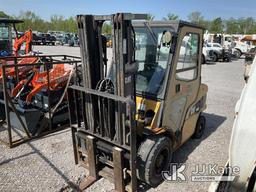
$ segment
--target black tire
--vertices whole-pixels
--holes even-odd
[[[247,192],[253,192],[254,188],[255,190],[256,184],[256,166],[250,178],[248,185]]]
[[[205,64],[206,62],[205,57],[202,53],[202,64]]]
[[[218,61],[218,57],[217,53],[214,52],[213,55],[213,60],[212,58],[213,62],[217,62]]]
[[[148,136],[141,144],[138,150],[137,159],[137,172],[138,178],[153,187],[155,187],[160,184],[163,179],[162,175],[162,171],[166,171],[168,168],[172,158],[172,151],[169,138],[165,136],[159,136],[156,135],[152,136]]]
[[[39,121],[37,126],[37,130],[36,128],[32,133],[32,136],[39,136],[45,131],[49,128],[48,123],[48,121],[43,117],[45,116],[42,116]]]
[[[6,117],[5,113],[5,109],[3,105],[0,105],[0,122],[1,122],[5,121]]]
[[[193,134],[192,138],[196,139],[200,139],[203,135],[205,130],[206,124],[206,120],[204,116],[200,115],[197,121],[197,122],[194,134]]]
[[[238,59],[240,58],[242,54],[241,50],[237,49],[235,50],[237,50],[237,54],[236,55]]]

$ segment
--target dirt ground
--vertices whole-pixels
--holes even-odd
[[[146,189],[140,191],[159,191],[163,192],[176,191],[183,192],[194,191],[207,191],[210,184],[209,182],[190,182],[191,173],[197,164],[213,164],[224,165],[228,157],[228,150],[234,115],[234,110],[236,102],[239,98],[244,84],[243,79],[243,58],[229,63],[221,62],[203,65],[202,76],[202,82],[207,84],[209,87],[207,102],[208,109],[204,112],[207,119],[207,127],[204,136],[199,140],[190,140],[174,153],[173,163],[185,163],[187,166],[187,182],[164,182],[156,188]],[[28,142],[12,149],[8,148],[0,144],[0,191],[6,192],[41,191],[53,192],[62,191],[75,191],[76,184],[88,173],[85,169],[74,164],[71,136],[70,130],[68,129]],[[76,56],[80,56],[80,49],[76,47],[48,46],[37,46],[33,48],[46,54],[67,54]],[[102,179],[85,191],[102,192],[113,191],[113,184],[106,179]]]

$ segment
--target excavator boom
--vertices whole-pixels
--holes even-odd
[[[25,52],[25,54],[28,54],[31,50],[32,52],[32,44],[33,36],[32,31],[30,28],[29,30],[25,32],[22,36],[18,37],[16,37],[14,44],[14,53],[17,57],[18,53],[18,51],[19,51],[21,47],[24,42],[26,43]]]

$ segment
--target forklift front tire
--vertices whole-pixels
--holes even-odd
[[[141,144],[138,150],[137,159],[137,174],[139,179],[153,187],[155,187],[160,184],[163,179],[162,175],[162,171],[166,171],[168,168],[172,158],[172,151],[169,138],[165,136],[151,135],[153,136],[148,136]]]
[[[203,136],[206,125],[206,120],[204,116],[200,115],[197,121],[197,122],[196,126],[195,131],[192,137],[195,139],[199,139]]]

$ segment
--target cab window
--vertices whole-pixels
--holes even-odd
[[[0,51],[6,51],[10,53],[12,50],[12,45],[11,47],[12,42],[11,41],[11,37],[9,33],[10,29],[9,25],[5,24],[0,24]]]
[[[150,27],[149,30],[146,26],[142,28],[135,28],[136,38],[136,49],[135,56],[138,63],[138,69],[136,77],[136,93],[141,94],[144,92],[152,96],[157,97],[161,94],[161,91],[164,84],[164,79],[169,57],[170,46],[165,46],[167,47],[160,46],[163,33],[164,32],[169,30],[164,27]]]
[[[176,79],[185,81],[189,81],[193,80],[197,78],[198,69],[198,65],[199,45],[199,34],[191,33],[187,33],[183,38],[180,49],[179,54],[176,70]]]

